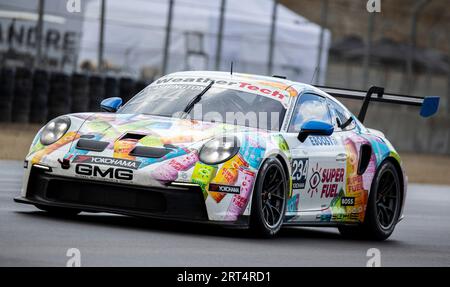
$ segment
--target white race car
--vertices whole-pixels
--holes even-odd
[[[364,236],[379,240],[388,239],[401,217],[406,195],[406,180],[399,155],[381,132],[365,128],[362,123],[370,101],[375,101],[422,106],[421,115],[430,117],[438,108],[439,98],[419,98],[395,95],[383,95],[383,89],[374,87],[367,92],[314,87],[280,78],[220,72],[178,72],[158,79],[122,106],[121,98],[106,98],[102,103],[103,113],[83,113],[64,115],[52,120],[39,131],[34,140],[25,161],[25,174],[22,193],[15,201],[34,205],[41,209],[57,214],[72,215],[83,212],[107,212],[127,215],[204,222],[239,227],[249,227],[263,236],[274,236],[283,225],[324,226],[338,227],[345,236]],[[332,96],[364,100],[360,114],[357,118]]]

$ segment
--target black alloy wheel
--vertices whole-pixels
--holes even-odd
[[[395,170],[389,169],[384,169],[382,174],[380,176],[380,181],[378,187],[376,198],[376,211],[379,225],[382,229],[387,230],[391,228],[391,226],[395,224],[395,220],[397,216],[399,205],[400,196],[399,191],[398,181]]]
[[[275,235],[280,229],[282,225],[286,208],[287,193],[288,187],[286,174],[280,161],[275,158],[269,158],[262,164],[255,184],[252,203],[250,226],[256,233],[265,237],[270,237]]]
[[[339,231],[344,237],[357,238],[363,238],[380,241],[385,240],[392,234],[400,216],[401,200],[402,202],[400,178],[396,169],[393,163],[389,161],[385,161],[381,165],[375,175],[372,184],[367,206],[365,218],[363,223],[357,226],[339,226]]]

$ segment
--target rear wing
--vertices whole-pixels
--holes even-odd
[[[364,121],[370,101],[388,103],[393,104],[414,106],[421,107],[420,114],[423,117],[429,117],[433,115],[437,112],[439,105],[439,97],[427,97],[423,98],[419,97],[395,94],[384,94],[384,88],[373,86],[367,91],[344,89],[328,87],[316,86],[318,88],[334,97],[339,98],[362,100],[364,101],[359,112],[358,119],[361,122],[365,122]]]

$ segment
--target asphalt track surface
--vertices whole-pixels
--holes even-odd
[[[14,203],[12,198],[19,194],[22,176],[22,163],[15,161],[0,161],[0,266],[65,266],[68,259],[66,253],[69,248],[78,248],[81,252],[81,266],[281,266],[365,266],[369,258],[366,254],[368,249],[377,248],[381,251],[381,266],[450,266],[450,186],[410,185],[406,208],[406,217],[397,227],[392,237],[384,242],[377,242],[349,240],[342,239],[336,229],[328,228],[284,228],[277,238],[268,240],[253,237],[244,230],[232,230],[202,225],[149,220],[101,213],[97,214],[82,213],[74,218],[61,218],[53,217],[31,206]]]

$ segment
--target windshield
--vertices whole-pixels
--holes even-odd
[[[199,102],[195,105],[187,117],[196,120],[219,122],[256,128],[279,131],[283,121],[286,110],[279,101],[260,95],[225,88],[212,86],[201,98]],[[205,87],[200,85],[156,85],[148,87],[139,93],[120,109],[118,113],[132,113],[153,115],[171,117],[180,117],[187,106]]]

